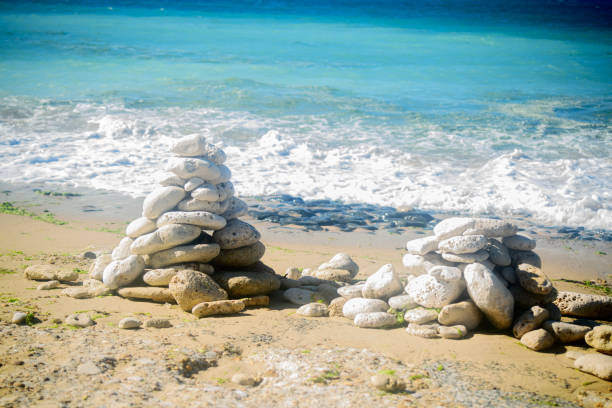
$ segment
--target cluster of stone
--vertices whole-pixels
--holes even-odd
[[[260,233],[251,225],[239,219],[247,213],[247,205],[234,195],[234,187],[230,180],[232,172],[223,164],[227,157],[222,150],[206,141],[204,137],[192,136],[178,141],[171,151],[176,155],[169,160],[166,174],[159,181],[159,186],[145,198],[141,217],[132,221],[126,228],[126,235],[112,252],[98,257],[90,270],[90,277],[124,297],[167,303],[178,303],[181,308],[200,316],[239,312],[247,306],[267,304],[268,298],[257,297],[279,288],[279,281],[274,272],[259,262],[266,249],[260,240]]]

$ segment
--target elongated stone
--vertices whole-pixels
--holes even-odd
[[[255,263],[262,258],[265,252],[265,246],[259,241],[254,244],[240,248],[220,250],[220,254],[211,261],[215,265],[226,267],[233,267],[237,268],[249,266]]]
[[[537,295],[546,295],[552,292],[553,286],[551,282],[542,271],[540,268],[529,264],[518,264],[515,270],[515,273],[520,285],[526,290]]]
[[[184,244],[189,243],[201,235],[201,229],[199,226],[180,224],[168,224],[151,233],[141,236],[134,241],[130,248],[133,254],[147,255]]]
[[[479,263],[474,263],[467,266],[464,271],[464,275],[469,296],[495,327],[499,329],[509,328],[512,324],[514,305],[514,299],[512,295],[505,286],[490,269]]]
[[[76,281],[78,278],[78,273],[73,270],[64,269],[56,265],[41,264],[37,265],[32,265],[25,269],[24,273],[25,279],[47,281],[55,280],[62,281]]]
[[[483,235],[487,237],[505,237],[513,235],[518,231],[518,227],[514,224],[503,220],[480,218],[476,218],[473,225],[462,233],[465,235]]]
[[[154,269],[146,272],[143,276],[143,281],[151,286],[168,286],[171,279],[175,276],[179,269],[171,268],[166,268],[164,269]],[[181,269],[186,269],[185,267]]]
[[[485,249],[489,254],[489,260],[494,264],[498,266],[507,266],[511,264],[511,259],[510,254],[507,248],[499,241],[493,238],[489,238],[487,242]]]
[[[515,337],[520,339],[525,333],[538,329],[547,320],[549,316],[548,310],[543,308],[539,306],[534,306],[519,316],[513,327],[513,333]]]
[[[343,307],[343,313],[345,318],[354,319],[359,313],[382,312],[386,312],[389,308],[388,304],[382,300],[378,299],[352,298],[345,303]]]
[[[216,230],[224,228],[226,224],[226,220],[222,217],[216,214],[205,211],[194,211],[190,212],[180,211],[175,211],[173,212],[167,212],[158,218],[157,223],[157,227],[159,228],[165,225],[172,224],[189,224],[198,226],[205,230]]]
[[[232,197],[227,200],[229,201],[228,206],[226,210],[221,216],[227,220],[229,220],[241,217],[248,213],[248,205],[243,201],[236,197]]]
[[[191,312],[195,316],[199,318],[208,316],[217,315],[233,314],[241,312],[245,309],[245,305],[244,301],[240,300],[219,300],[217,301],[203,302],[198,304],[193,307]]]
[[[195,158],[171,158],[168,163],[167,170],[172,172],[183,179],[189,179],[195,177],[201,178],[206,181],[212,181],[217,179],[220,175],[220,171],[218,166],[212,162]]]
[[[559,292],[553,303],[558,306],[563,316],[572,316],[596,319],[610,320],[612,315],[612,297],[599,295],[570,292]]]
[[[463,235],[449,238],[440,242],[438,248],[443,252],[448,252],[456,254],[463,254],[474,253],[484,248],[487,243],[487,238],[482,235]]]
[[[187,198],[187,199],[180,201],[177,206],[178,210],[183,211],[205,211],[216,214],[222,214],[228,209],[230,204],[229,200],[223,201],[204,201],[198,200],[191,198]]]
[[[217,188],[214,184],[208,183],[204,183],[197,188],[192,191],[190,196],[196,199],[202,201],[221,201],[219,192]]]
[[[449,252],[444,252],[441,254],[442,258],[449,262],[462,263],[466,263],[483,262],[489,258],[489,254],[485,249],[472,253],[456,254]]]
[[[188,245],[180,246],[168,249],[146,256],[145,259],[147,265],[153,268],[162,268],[171,265],[176,264],[193,262],[204,263],[208,263],[220,253],[220,247],[216,244],[197,244],[195,245]]]
[[[194,190],[206,182],[202,179],[198,177],[192,177],[194,178],[190,178],[185,184],[184,187],[185,191],[190,192]]]
[[[437,249],[439,243],[439,239],[435,236],[431,236],[429,237],[425,237],[413,240],[407,242],[406,247],[409,254],[420,255],[424,255]]]
[[[503,243],[506,247],[513,250],[524,251],[529,251],[533,250],[536,246],[536,241],[526,236],[522,235],[513,235],[504,238]]]
[[[465,231],[473,226],[475,221],[474,218],[452,217],[443,220],[436,225],[433,230],[435,235],[439,240],[443,240],[451,237],[461,235]]]
[[[126,258],[131,254],[130,249],[131,244],[133,243],[133,239],[129,237],[124,237],[119,243],[112,251],[112,260],[122,260]]]
[[[119,296],[126,298],[145,300],[150,300],[157,303],[168,303],[175,304],[176,302],[172,294],[168,288],[156,287],[122,287],[117,292]]]
[[[156,189],[147,196],[143,203],[143,216],[150,219],[155,219],[165,212],[172,209],[184,198],[186,193],[181,187],[169,186],[167,187],[161,187]]]
[[[236,298],[268,294],[269,293],[280,288],[280,277],[276,274],[264,272],[253,272],[228,271],[224,272],[219,272],[212,277],[223,289],[227,291],[230,296]]]
[[[126,228],[126,235],[131,238],[136,238],[142,235],[155,231],[156,227],[155,221],[145,217],[141,217],[132,221]]]
[[[397,324],[396,316],[392,314],[385,312],[370,312],[366,313],[360,313],[355,316],[354,321],[354,325],[358,327],[365,328],[377,328],[388,327],[393,326]]]
[[[541,326],[550,333],[560,342],[564,344],[569,343],[576,342],[584,340],[585,336],[591,329],[590,327],[564,322],[548,320]]]
[[[172,152],[179,156],[188,157],[193,157],[200,156],[217,164],[222,164],[226,159],[225,153],[219,148],[209,143],[207,143],[205,137],[200,135],[193,135],[181,139],[175,143],[172,149]]]

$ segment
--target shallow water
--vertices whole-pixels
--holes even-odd
[[[106,189],[141,195],[153,189],[153,176],[163,165],[172,141],[186,134],[203,133],[226,150],[238,195],[270,197],[277,194],[385,206],[408,206],[431,212],[474,213],[532,217],[537,223],[612,230],[612,163],[610,159],[612,110],[612,62],[611,7],[604,2],[490,2],[485,6],[470,1],[378,2],[335,1],[322,3],[289,1],[267,2],[88,2],[0,4],[0,180],[14,182],[46,182]]]

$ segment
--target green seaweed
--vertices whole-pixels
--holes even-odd
[[[585,287],[604,294],[608,296],[612,296],[612,289],[609,284],[600,284],[594,281],[587,280],[581,281],[569,279],[562,278],[560,279],[555,279],[555,281],[560,281],[564,282],[571,283]]]
[[[61,220],[57,219],[54,214],[45,210],[44,214],[40,215],[36,214],[32,212],[19,207],[15,207],[13,203],[9,202],[2,202],[0,205],[0,213],[5,214],[24,216],[27,216],[37,220],[57,225],[64,225],[68,222]]]
[[[0,268],[0,275],[13,274],[17,273],[16,272],[16,271],[11,270],[4,268]]]
[[[49,191],[37,189],[33,189],[34,192],[40,195],[46,196],[61,197],[69,198],[82,196],[83,195],[78,193],[60,192]]]
[[[396,371],[391,369],[384,369],[377,372],[380,374],[392,376],[396,374]]]

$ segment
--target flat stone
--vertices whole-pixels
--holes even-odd
[[[362,290],[362,296],[365,298],[387,299],[392,296],[402,293],[403,289],[403,285],[399,277],[391,264],[386,264],[379,269],[375,273],[368,277]]]
[[[597,295],[572,292],[559,292],[554,300],[554,304],[558,306],[563,316],[572,316],[596,319],[609,320],[612,315],[612,297]]]
[[[460,254],[456,254],[449,252],[444,252],[441,254],[442,258],[448,261],[458,263],[466,263],[483,262],[489,258],[489,252],[483,249],[473,253]]]
[[[541,351],[549,348],[553,345],[555,341],[553,336],[544,329],[537,329],[526,333],[520,338],[520,342],[527,347],[533,350],[537,351]]]
[[[601,325],[595,327],[590,331],[585,334],[585,342],[590,346],[594,348],[598,351],[602,353],[608,354],[612,354],[612,326],[608,325]]]
[[[442,338],[451,339],[459,339],[463,338],[468,335],[468,330],[465,326],[461,325],[455,325],[450,327],[446,326],[442,326],[438,327],[438,333]]]
[[[113,250],[111,255],[113,260],[121,260],[125,259],[131,255],[130,247],[133,242],[133,239],[129,237],[124,237],[119,243]]]
[[[186,224],[198,226],[205,230],[218,230],[224,228],[226,225],[226,220],[222,217],[213,213],[205,211],[193,211],[189,212],[183,211],[174,211],[170,212],[166,212],[157,219],[157,228],[170,224]]]
[[[463,232],[464,235],[483,235],[487,237],[507,237],[516,234],[519,227],[512,223],[502,220],[482,218],[475,218],[472,226]]]
[[[183,187],[185,191],[190,192],[194,190],[206,182],[202,179],[198,177],[194,177],[187,180]]]
[[[420,307],[419,307],[406,311],[404,315],[404,320],[409,323],[413,323],[420,324],[428,323],[437,320],[438,316],[438,312],[433,309],[427,309]]]
[[[154,287],[123,287],[118,290],[117,294],[122,297],[127,298],[145,300],[149,300],[158,303],[168,303],[175,304],[176,300],[168,288]]]
[[[195,316],[199,318],[208,316],[217,315],[222,315],[239,313],[245,309],[245,303],[241,300],[218,300],[220,301],[203,302],[198,304],[194,306],[191,312]]]
[[[540,268],[526,263],[524,263],[517,265],[515,272],[520,285],[522,287],[527,291],[537,295],[548,295],[553,289],[553,285]]]
[[[462,236],[456,236],[440,241],[438,248],[443,252],[448,252],[456,254],[463,254],[474,253],[484,248],[487,243],[487,238],[483,235],[464,235]]]
[[[554,289],[549,294],[545,295],[537,295],[527,291],[517,284],[518,285],[510,285],[508,288],[512,295],[515,300],[515,304],[519,307],[525,309],[532,307],[530,306],[538,305],[542,306],[555,300],[557,293]]]
[[[91,266],[89,272],[89,277],[102,282],[104,269],[113,261],[111,254],[103,254],[98,256]]]
[[[174,186],[169,186],[165,187],[159,187],[149,194],[145,199],[143,203],[143,216],[150,219],[155,219],[165,212],[172,209],[185,197],[186,193],[182,188]]]
[[[194,262],[202,263],[204,264],[209,262],[219,254],[220,250],[218,244],[215,243],[211,244],[207,244],[185,245],[176,247],[161,251],[145,257],[146,263],[149,266],[153,268],[161,268],[175,264]]]
[[[520,339],[526,333],[540,328],[543,323],[548,319],[549,315],[548,310],[545,309],[539,306],[532,306],[531,308],[523,313],[519,317],[516,321],[513,327],[513,333],[515,337]]]
[[[95,279],[85,279],[82,283],[82,287],[87,289],[88,293],[93,297],[106,295],[111,293],[111,289],[105,286],[104,283]]]
[[[362,297],[362,291],[365,286],[365,283],[361,283],[357,284],[340,287],[337,291],[339,295],[347,299],[355,298],[359,298]]]
[[[406,386],[404,382],[400,379],[394,376],[382,374],[377,374],[372,376],[370,380],[371,383],[375,388],[384,392],[393,393],[401,392],[405,390]]]
[[[428,273],[417,277],[409,281],[405,289],[406,293],[410,295],[415,302],[424,307],[429,308],[440,308],[451,303],[459,297],[465,288],[465,283],[462,277],[462,273],[457,267],[437,266],[430,269]]]
[[[255,296],[239,299],[243,301],[246,307],[259,307],[268,306],[270,302],[270,300],[269,296],[263,295],[257,295],[259,296]]]
[[[345,303],[343,307],[343,316],[350,319],[354,319],[356,315],[361,313],[380,312],[386,312],[389,308],[388,304],[384,301],[379,299],[352,298]]]
[[[175,276],[179,269],[171,268],[167,268],[163,269],[155,269],[147,271],[143,276],[143,281],[149,285],[154,286],[167,287],[171,279]],[[184,269],[189,269],[187,268],[181,268]]]
[[[608,381],[612,381],[612,356],[609,356],[602,354],[589,353],[577,358],[574,363],[574,367],[581,371],[591,374]]]
[[[412,240],[407,242],[406,247],[409,254],[420,255],[424,255],[430,252],[434,251],[438,248],[439,240],[436,236],[430,236]]]
[[[97,375],[101,373],[101,370],[92,361],[88,361],[79,365],[77,368],[77,374],[84,375]]]
[[[214,275],[213,278],[221,287],[227,291],[230,296],[236,298],[260,295],[264,295],[280,288],[280,277],[275,274],[264,272],[223,271]]]
[[[254,264],[262,258],[265,252],[265,246],[259,241],[254,244],[240,248],[220,250],[219,255],[212,260],[213,265],[219,265],[217,266],[238,268],[245,267]]]
[[[130,247],[132,254],[147,255],[192,242],[199,237],[202,231],[200,227],[192,225],[176,224],[169,224],[163,226],[151,233],[143,235],[136,239]]]
[[[406,310],[413,309],[419,305],[413,300],[411,296],[407,294],[402,294],[404,295],[399,295],[388,298],[388,303],[390,307],[396,310]],[[341,290],[339,288],[338,292]]]
[[[206,181],[215,181],[220,175],[219,166],[210,161],[196,158],[171,158],[168,163],[166,170],[171,172],[184,179],[189,179],[195,177],[201,178]]]
[[[113,290],[130,284],[140,276],[144,270],[145,262],[141,255],[132,255],[123,260],[111,262],[105,269],[103,275],[103,281],[106,286]]]
[[[11,323],[20,325],[25,323],[27,316],[27,314],[23,312],[15,312],[12,317],[11,322]]]
[[[357,274],[359,270],[359,266],[355,263],[349,255],[345,253],[338,253],[328,261],[322,264],[318,268],[318,270],[335,269],[343,269],[348,271],[351,273],[351,277],[354,278]]]
[[[83,313],[75,314],[70,315],[65,319],[64,324],[71,326],[82,327],[82,328],[91,326],[95,324],[95,323],[88,315]]]
[[[183,138],[176,142],[171,151],[178,156],[187,157],[192,157],[201,156],[214,163],[221,164],[226,161],[226,155],[222,150],[214,145],[207,143],[205,137],[201,135],[191,135]]]
[[[43,291],[41,290],[49,290],[54,289],[59,287],[60,283],[58,280],[53,280],[45,282],[37,286],[37,290]]]
[[[172,327],[172,326],[171,322],[167,319],[159,318],[153,318],[146,320],[144,323],[144,327],[161,329],[162,328],[168,328]]]
[[[591,327],[564,322],[548,320],[543,323],[542,327],[554,336],[556,340],[564,344],[576,342],[584,340],[586,333],[590,331]]]
[[[533,250],[536,246],[536,241],[526,236],[522,235],[514,235],[503,238],[503,245],[510,249],[514,250],[523,251],[529,251]]]
[[[251,225],[238,219],[234,219],[229,221],[225,227],[214,232],[213,238],[219,245],[222,250],[239,248],[252,245],[258,242],[261,237],[260,233]]]
[[[256,386],[263,380],[261,378],[257,377],[250,376],[244,373],[237,373],[233,375],[231,379],[232,383],[243,386],[247,386],[251,387]]]
[[[25,269],[24,273],[25,279],[47,281],[55,280],[62,281],[76,281],[78,278],[78,273],[71,269],[65,269],[59,266],[48,264],[39,264],[37,265],[32,265]]]
[[[464,275],[469,296],[492,324],[495,328],[502,329],[508,328],[512,325],[514,305],[514,299],[512,295],[505,286],[490,269],[479,263],[474,263],[467,266],[464,271]]]
[[[238,218],[247,215],[248,211],[248,205],[243,201],[236,197],[231,197],[233,198],[227,199],[228,203],[227,208],[225,212],[221,214],[224,219],[229,220]]]
[[[465,231],[473,226],[475,221],[474,218],[455,217],[451,217],[443,220],[436,225],[433,230],[434,234],[439,240],[443,240],[452,237],[462,235],[464,231]]]
[[[312,291],[300,288],[291,288],[283,292],[283,298],[291,303],[298,305],[304,305],[313,302],[314,298],[314,292]]]
[[[483,315],[472,300],[467,300],[461,302],[450,304],[443,307],[438,315],[438,322],[446,326],[464,325],[468,330],[473,330],[478,327],[483,317]]]
[[[380,328],[393,326],[398,324],[397,320],[395,315],[390,313],[384,312],[367,312],[357,314],[354,318],[354,325],[361,328]]]
[[[342,269],[325,269],[321,270],[315,270],[315,277],[324,280],[345,282],[349,282],[353,279],[353,275],[351,271]]]
[[[200,303],[227,299],[228,295],[226,291],[221,288],[212,278],[205,274],[200,272],[189,270],[181,270],[172,279],[169,285],[170,291],[181,308],[186,311],[191,311],[195,305]]]
[[[128,317],[119,321],[118,326],[118,328],[123,329],[138,329],[142,325],[141,321],[135,318],[129,317]]]
[[[89,292],[88,288],[80,286],[75,286],[77,287],[70,287],[63,290],[62,293],[63,295],[71,297],[77,299],[87,299],[93,297],[93,295]]]
[[[509,252],[506,246],[496,239],[492,238],[487,239],[487,244],[484,249],[488,252],[489,256],[489,260],[494,264],[498,266],[509,266],[511,263],[511,257]]]
[[[328,309],[326,305],[322,303],[309,303],[304,305],[303,305],[297,309],[296,314],[304,316],[315,317],[323,317],[328,315]]]
[[[343,310],[343,308],[348,299],[347,299],[343,297],[340,297],[333,299],[330,303],[328,307],[328,312],[330,317],[344,317]]]
[[[141,217],[132,221],[126,228],[126,235],[131,238],[134,239],[148,233],[155,231],[156,227],[156,222],[153,220],[146,217]]]
[[[438,324],[425,324],[421,325],[413,323],[410,323],[406,329],[406,332],[410,335],[426,338],[435,338],[439,337],[438,334],[438,328],[441,326]]]

